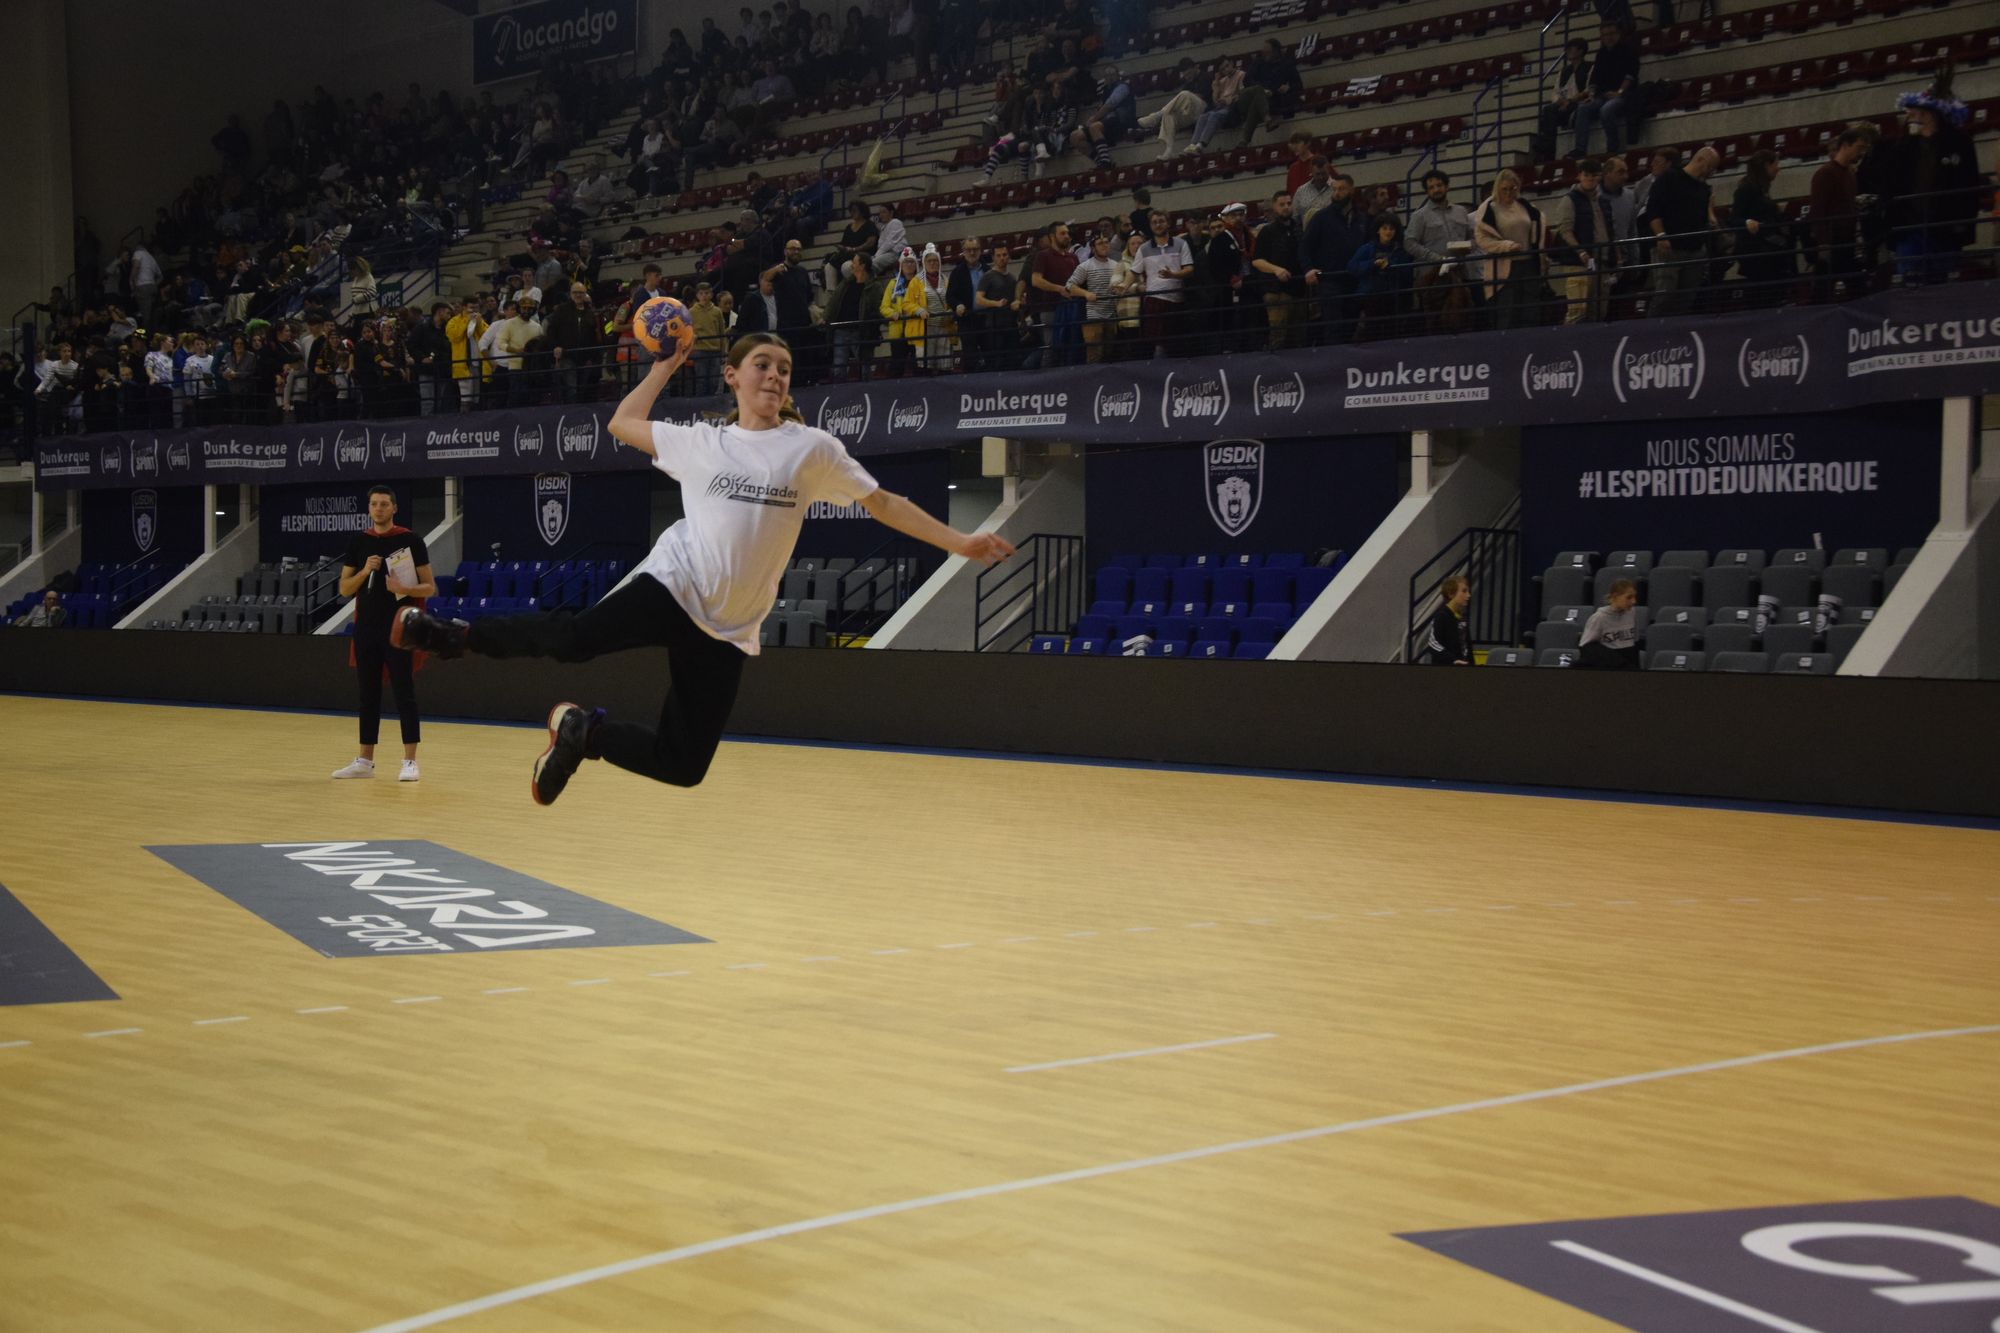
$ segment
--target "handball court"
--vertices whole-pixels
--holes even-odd
[[[353,752],[349,717],[0,697],[12,759],[0,884],[118,998],[0,1006],[0,1330],[256,1330],[1508,1330],[1848,1328],[1731,1290],[1759,1319],[1603,1263],[1673,1270],[1614,1239],[1566,1261],[1619,1291],[1593,1302],[1495,1274],[1435,1237],[1526,1225],[1919,1198],[1999,1204],[2000,834],[1986,827],[1243,775],[759,743],[726,743],[705,786],[678,792],[590,763],[551,810],[528,800],[535,729],[426,722],[422,783],[366,782],[326,780]],[[427,844],[591,901],[594,943],[332,956],[275,924],[372,912],[424,935],[438,906],[384,903],[265,844]],[[1993,1303],[1925,1306],[1926,1324],[1857,1283],[1785,1270],[1874,1328],[1991,1328]],[[1678,1280],[1714,1298],[1730,1280],[1693,1247]],[[45,952],[24,963],[14,942],[0,984],[51,982]],[[620,944],[641,921],[700,939]],[[1920,1275],[1978,1279],[1952,1255]],[[1884,1261],[1918,1272],[1920,1245]]]

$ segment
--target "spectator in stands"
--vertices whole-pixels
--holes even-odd
[[[815,297],[809,271],[803,263],[803,243],[794,237],[785,243],[780,260],[764,272],[770,280],[778,303],[779,329],[785,332],[804,368],[811,344],[811,326],[810,311]]]
[[[1332,202],[1317,212],[1305,231],[1301,263],[1305,266],[1307,287],[1318,296],[1317,342],[1346,342],[1352,337],[1357,311],[1353,298],[1358,286],[1349,266],[1356,252],[1372,238],[1369,217],[1358,205],[1352,179],[1342,172],[1331,176]]]
[[[355,256],[350,261],[350,279],[348,287],[348,303],[351,314],[358,319],[371,317],[377,313],[380,307],[377,281],[373,275],[370,263],[365,257]]]
[[[840,278],[828,291],[824,307],[824,322],[829,331],[832,345],[832,376],[837,379],[858,375],[864,363],[866,313],[865,293],[873,281],[872,252],[857,252],[850,257]],[[711,367],[719,365],[720,354],[727,348],[719,343],[713,350],[714,359],[709,362]],[[715,391],[712,387],[702,391],[709,394]],[[698,338],[698,351],[703,347]]]
[[[567,287],[568,301],[553,303],[544,324],[552,385],[558,402],[576,402],[588,396],[600,376],[601,349],[605,340],[603,323],[592,305],[590,288],[584,283],[572,283]]]
[[[54,588],[45,589],[41,602],[26,613],[16,619],[14,623],[17,627],[32,628],[61,628],[67,623],[67,612],[61,604],[59,595]]]
[[[1592,613],[1584,628],[1575,665],[1583,668],[1635,670],[1641,668],[1640,653],[1634,608],[1638,599],[1636,586],[1632,580],[1620,579],[1612,583],[1607,591],[1605,604]]]
[[[1655,244],[1650,315],[1661,316],[1684,314],[1691,311],[1706,268],[1710,234],[1715,224],[1709,179],[1720,159],[1714,147],[1703,147],[1691,157],[1685,167],[1674,165],[1659,176],[1650,193],[1648,228]]]
[[[920,270],[924,299],[924,337],[918,353],[919,364],[926,373],[946,373],[955,365],[958,350],[953,316],[948,301],[941,254],[934,244],[927,244],[920,256]]]
[[[1973,240],[1975,224],[1981,209],[1981,188],[1988,182],[1979,170],[1972,141],[1963,129],[1970,110],[1951,93],[1951,65],[1945,64],[1928,90],[1900,95],[1897,106],[1906,113],[1904,133],[1882,145],[1878,175],[1888,199],[1888,223],[1898,271],[1906,284],[1945,282],[1957,265],[1960,251]]]
[[[878,235],[872,266],[877,274],[888,274],[896,269],[902,254],[909,247],[905,225],[895,215],[894,205],[887,202],[876,204]]]
[[[1291,192],[1293,214],[1302,229],[1309,224],[1313,214],[1332,201],[1331,171],[1328,159],[1322,155],[1314,155],[1310,160],[1310,172],[1306,182]]]
[[[1851,126],[1834,139],[1827,161],[1818,168],[1811,181],[1807,210],[1811,239],[1811,258],[1816,277],[1814,299],[1822,302],[1840,299],[1844,289],[1849,296],[1858,290],[1862,271],[1859,246],[1857,171],[1873,142],[1871,134]]]
[[[1292,133],[1287,142],[1287,149],[1292,154],[1287,164],[1286,188],[1296,196],[1297,190],[1311,178],[1313,158],[1319,155],[1312,135],[1306,131],[1300,130]]]
[[[828,288],[838,282],[854,256],[860,255],[872,262],[879,236],[879,229],[869,215],[867,206],[857,200],[849,204],[849,219],[826,263]]]
[[[571,195],[572,206],[586,219],[598,219],[613,205],[621,201],[623,191],[606,169],[601,158],[593,158],[584,171],[583,178],[575,187]]]
[[[1294,59],[1274,36],[1265,40],[1259,54],[1253,59],[1248,72],[1248,86],[1264,95],[1265,118],[1260,126],[1246,117],[1242,144],[1247,147],[1258,129],[1275,130],[1281,120],[1296,116],[1301,109],[1303,98],[1303,81]]]
[[[1025,296],[1015,276],[1009,272],[1010,249],[1003,244],[993,247],[988,267],[982,276],[974,298],[976,335],[972,353],[978,362],[972,369],[994,371],[1016,368],[1018,364],[1018,323]]]
[[[768,273],[759,273],[754,290],[746,296],[741,306],[740,333],[778,333],[782,322],[772,279]]]
[[[1232,201],[1218,214],[1216,227],[1203,251],[1203,294],[1209,310],[1210,325],[1217,336],[1220,351],[1230,352],[1243,350],[1247,332],[1267,326],[1261,309],[1253,311],[1247,303],[1244,290],[1250,267],[1251,242],[1247,232],[1247,205]]]
[[[1148,219],[1148,239],[1139,247],[1137,264],[1142,284],[1141,313],[1143,342],[1151,346],[1150,356],[1157,357],[1179,350],[1179,340],[1184,331],[1188,281],[1195,277],[1195,266],[1189,241],[1171,234],[1169,216],[1162,210],[1151,210]]]
[[[1307,288],[1301,261],[1302,235],[1299,223],[1293,215],[1293,197],[1281,190],[1270,199],[1268,218],[1256,232],[1251,267],[1262,276],[1262,302],[1269,329],[1269,348],[1274,351],[1287,350],[1300,344],[1305,323]]]
[[[1096,234],[1091,238],[1089,256],[1077,265],[1068,283],[1068,294],[1086,301],[1081,333],[1087,363],[1097,364],[1105,360],[1115,331],[1117,304],[1114,289],[1117,277],[1116,265],[1112,257],[1112,238],[1106,234]]]
[[[1733,197],[1731,221],[1739,274],[1748,287],[1747,303],[1754,307],[1780,304],[1788,295],[1792,281],[1797,275],[1796,254],[1784,214],[1770,195],[1779,173],[1779,155],[1769,149],[1753,152]]]
[[[1622,24],[1608,21],[1600,27],[1600,46],[1592,63],[1585,95],[1575,106],[1573,156],[1580,158],[1588,153],[1592,129],[1602,125],[1607,155],[1617,155],[1623,151],[1630,100],[1638,85],[1639,61],[1636,45],[1628,41]]]
[[[1182,151],[1188,156],[1204,151],[1213,135],[1232,120],[1244,88],[1245,74],[1240,64],[1233,59],[1223,58],[1214,63],[1208,97],[1208,108],[1196,119],[1189,143]]]
[[[1519,176],[1511,170],[1502,170],[1495,179],[1492,194],[1472,214],[1475,248],[1486,257],[1485,297],[1493,313],[1494,327],[1502,330],[1534,324],[1544,284],[1542,273],[1544,232],[1540,211],[1521,197]]]
[[[1067,223],[1057,222],[1045,226],[1027,278],[1026,309],[1036,329],[1042,350],[1037,364],[1040,369],[1072,364],[1080,340],[1082,302],[1071,297],[1068,285],[1078,263],[1071,247],[1071,233]]]
[[[1061,110],[1059,102],[1047,89],[1036,87],[1028,90],[1027,96],[1012,107],[1011,114],[1001,133],[990,149],[982,169],[982,182],[989,182],[1001,164],[1010,159],[1019,161],[1021,177],[1025,180],[1050,156],[1051,148],[1048,138]]]
[[[1108,62],[1099,68],[1096,106],[1082,115],[1069,140],[1070,148],[1080,152],[1088,152],[1099,170],[1110,170],[1113,166],[1111,148],[1136,130],[1138,121],[1137,96],[1115,65]]]
[[[354,536],[342,560],[338,595],[355,600],[351,661],[356,668],[359,697],[359,757],[331,775],[334,779],[358,779],[374,777],[374,751],[378,740],[383,679],[388,677],[398,707],[404,752],[399,781],[419,781],[416,751],[421,738],[412,652],[390,643],[391,618],[403,606],[418,607],[437,591],[427,549],[421,536],[395,523],[396,505],[392,489],[376,485],[368,493],[369,527]]]
[[[1539,129],[1533,146],[1538,160],[1547,160],[1555,155],[1560,131],[1570,126],[1576,117],[1578,106],[1587,99],[1591,88],[1592,67],[1588,43],[1580,36],[1566,42],[1562,62],[1553,73],[1555,85],[1553,98],[1543,105],[1539,113]]]
[[[208,423],[210,418],[208,409],[215,392],[212,357],[207,339],[198,334],[193,337],[188,355],[182,364],[182,380],[185,403],[183,426],[199,427]]]
[[[1439,331],[1458,334],[1470,326],[1473,287],[1467,281],[1461,264],[1473,249],[1472,223],[1466,209],[1449,202],[1449,175],[1434,168],[1424,178],[1425,202],[1414,211],[1403,239],[1413,265],[1413,284],[1418,302],[1424,310],[1437,315]]]
[[[986,266],[986,256],[977,236],[961,239],[959,255],[948,276],[946,284],[946,300],[964,344],[968,366],[973,356],[972,317],[976,312],[974,298]]]
[[[523,407],[530,402],[532,385],[526,374],[529,348],[544,337],[543,327],[536,317],[540,295],[539,291],[531,289],[515,301],[502,307],[504,318],[489,329],[493,354],[491,380],[496,406]]]
[[[896,276],[883,294],[878,309],[884,321],[884,335],[889,343],[890,375],[901,376],[912,373],[923,339],[927,301],[917,252],[906,247],[899,258]]]
[[[1617,259],[1611,217],[1599,190],[1603,164],[1591,157],[1577,162],[1575,183],[1553,211],[1552,225],[1559,241],[1552,252],[1551,276],[1559,280],[1567,300],[1564,324],[1599,321],[1605,317],[1605,303]]]
[[[1476,664],[1469,625],[1465,617],[1470,595],[1470,582],[1463,576],[1454,575],[1446,578],[1440,586],[1441,605],[1430,621],[1419,643],[1416,659],[1418,664],[1438,666],[1471,666]]]
[[[1149,130],[1157,128],[1162,149],[1158,160],[1165,161],[1173,157],[1175,137],[1181,125],[1195,123],[1208,108],[1208,98],[1212,90],[1213,76],[1210,70],[1198,66],[1191,58],[1182,57],[1176,68],[1177,90],[1159,110],[1139,118],[1137,127]]]
[[[129,272],[130,288],[142,325],[151,328],[162,278],[161,266],[143,242],[134,245],[130,253],[130,267]]]
[[[456,387],[455,397],[469,409],[477,404],[479,396],[480,372],[477,356],[479,340],[485,332],[485,322],[481,319],[478,301],[466,297],[445,324],[445,333],[449,348],[451,376]]]
[[[1349,262],[1349,272],[1354,276],[1358,319],[1355,336],[1358,341],[1379,333],[1395,334],[1402,321],[1410,286],[1411,261],[1404,245],[1401,224],[1393,212],[1385,212],[1372,219],[1374,239],[1359,247]]]

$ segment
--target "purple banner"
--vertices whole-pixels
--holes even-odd
[[[1836,411],[1869,403],[1977,395],[1990,391],[2000,364],[2000,281],[1890,291],[1843,306],[1797,308],[1718,317],[1527,329],[1356,346],[877,382],[802,390],[796,396],[807,421],[840,437],[857,456],[937,448],[986,436],[1087,443],[1349,435],[1412,430]],[[396,421],[82,436],[39,443],[36,485],[44,490],[637,469],[646,460],[616,444],[604,428],[613,406],[596,404]]]

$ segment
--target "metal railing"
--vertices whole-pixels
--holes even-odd
[[[1467,528],[1411,575],[1409,587],[1409,616],[1404,661],[1415,662],[1420,655],[1419,642],[1441,601],[1440,592],[1444,580],[1455,575],[1469,578],[1473,590],[1466,614],[1474,646],[1513,646],[1521,641],[1521,536],[1516,528]]]
[[[1035,635],[1067,633],[1084,608],[1083,537],[1074,535],[1037,533],[1022,539],[1013,558],[978,572],[975,588],[973,651],[1010,652],[1024,648]]]
[[[826,624],[827,642],[832,647],[852,646],[877,631],[929,575],[939,558],[934,548],[899,534],[880,544],[836,576]]]

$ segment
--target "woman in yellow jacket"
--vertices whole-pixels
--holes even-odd
[[[879,312],[885,320],[884,335],[889,341],[891,374],[897,376],[910,375],[922,346],[929,303],[928,291],[918,271],[918,257],[914,249],[906,248],[901,253],[897,275],[884,290]]]
[[[478,358],[477,347],[486,326],[479,314],[478,298],[466,298],[444,327],[450,351],[451,375],[466,408],[476,405],[481,380],[485,379],[486,367]]]

